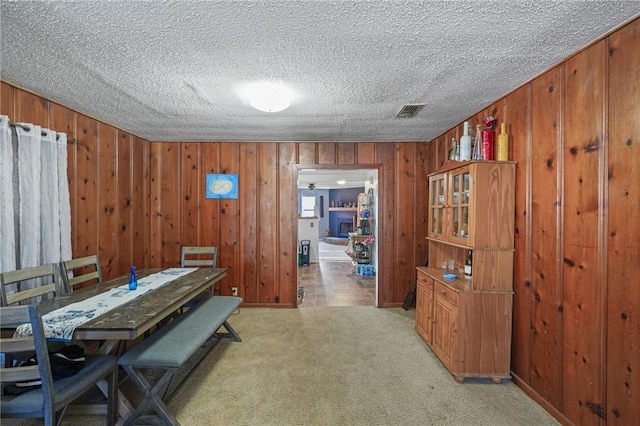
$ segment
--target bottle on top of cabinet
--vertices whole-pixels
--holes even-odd
[[[482,132],[482,148],[484,160],[494,160],[494,144],[495,132],[493,126],[495,122],[495,119],[492,115],[484,120],[486,127]]]
[[[455,137],[452,137],[450,151],[449,149],[448,155],[448,159],[451,160],[457,161],[458,149]]]
[[[466,161],[471,159],[471,137],[469,134],[469,122],[465,121],[463,125],[463,135],[460,139],[460,156],[459,161]]]
[[[506,131],[506,123],[501,123],[500,135],[498,136],[497,151],[497,155],[496,160],[501,161],[508,161],[508,135]]]
[[[474,160],[482,160],[484,159],[483,155],[482,146],[482,133],[481,126],[479,123],[477,126],[476,124],[475,142],[474,142],[472,158]]]

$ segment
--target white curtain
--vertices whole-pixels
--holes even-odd
[[[3,247],[0,251],[0,272],[14,270],[16,269],[16,251],[13,190],[14,160],[11,131],[8,118],[9,117],[0,115],[0,243]]]
[[[67,169],[67,134],[55,132],[30,123],[16,123],[13,133],[7,116],[0,116],[0,161],[2,182],[0,182],[0,212],[2,244],[2,254],[0,264],[0,272],[58,262],[71,259],[71,224]]]

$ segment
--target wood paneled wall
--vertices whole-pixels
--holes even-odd
[[[325,168],[354,167],[377,168],[379,172],[379,247],[379,305],[384,306],[400,306],[415,280],[415,266],[423,264],[426,253],[425,239],[427,190],[426,177],[429,171],[430,143],[376,143],[212,142],[164,142],[150,144],[150,183],[151,215],[149,253],[150,267],[175,266],[179,260],[181,244],[219,246],[219,265],[230,269],[221,286],[222,294],[230,294],[232,287],[238,287],[245,305],[295,307],[297,292],[297,164]],[[204,184],[207,173],[235,173],[239,179],[239,200],[206,199]]]
[[[564,423],[582,425],[636,425],[640,414],[640,78],[640,18],[600,40],[496,102],[470,119],[473,125],[491,114],[506,123],[510,137],[510,159],[517,161],[515,286],[512,363],[515,381]],[[451,137],[461,135],[461,123],[431,142],[437,149],[437,164],[443,164]]]

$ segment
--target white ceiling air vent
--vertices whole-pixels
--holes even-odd
[[[411,118],[415,116],[426,104],[422,103],[418,104],[405,104],[398,113],[397,112],[396,118]]]

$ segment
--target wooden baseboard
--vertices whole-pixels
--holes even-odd
[[[513,382],[520,388],[531,398],[537,403],[541,406],[551,415],[563,425],[568,426],[575,426],[575,424],[565,417],[557,408],[552,405],[547,401],[539,394],[525,382],[520,378],[512,371],[511,374]]]

